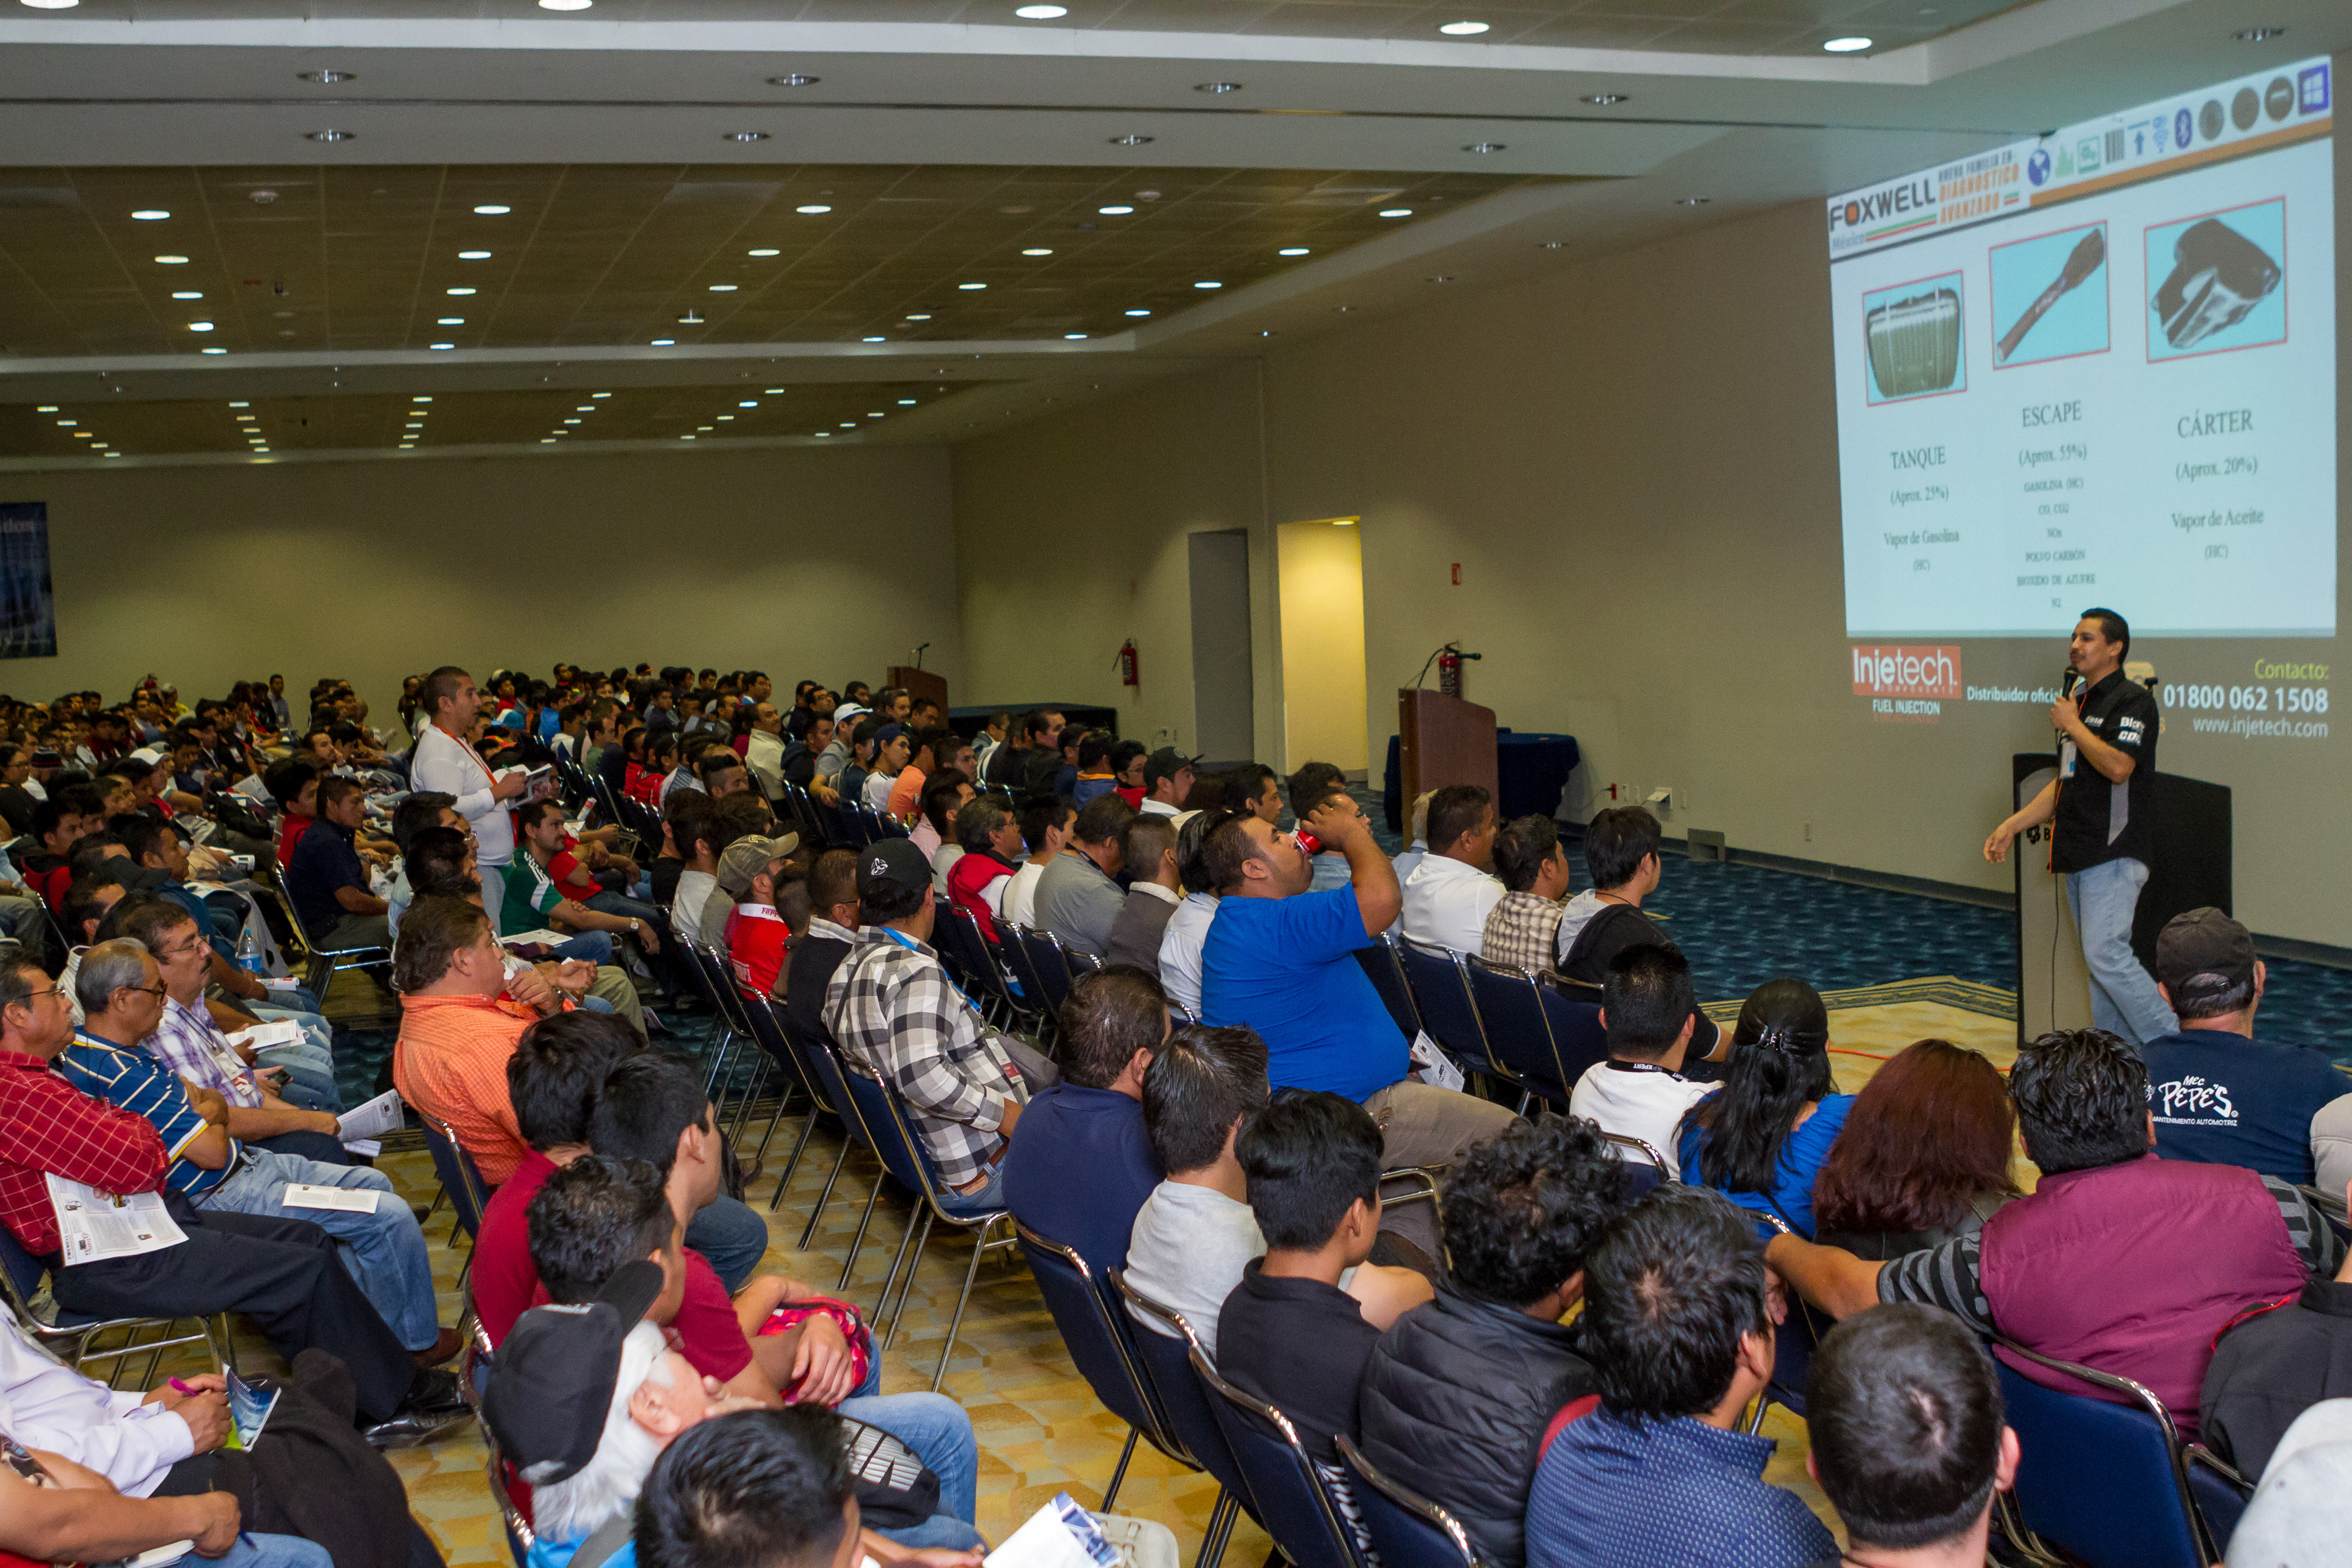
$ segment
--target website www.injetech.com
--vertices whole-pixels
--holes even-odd
[[[2253,662],[2254,682],[2244,684],[2168,680],[2161,689],[2161,701],[2168,711],[2184,713],[2193,733],[2250,740],[2319,740],[2328,736],[2329,688],[2325,684],[2330,667],[2324,663],[2295,663],[2258,659]]]

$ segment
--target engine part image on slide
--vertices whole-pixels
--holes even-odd
[[[2237,323],[2280,286],[2284,275],[2280,264],[2255,244],[2217,219],[2205,219],[2186,229],[2174,243],[2175,266],[2150,302],[2162,323],[2167,340],[2176,349],[2187,348]]]
[[[2073,248],[2058,278],[2033,301],[1996,344],[1996,360],[2006,361],[2032,330],[2064,294],[2084,282],[2104,263],[2105,252],[2104,229],[2094,228]]]
[[[1867,313],[1865,329],[1870,366],[1882,395],[1894,398],[1952,387],[1958,373],[1962,310],[1958,294],[1949,288],[1941,289],[1874,308]]]

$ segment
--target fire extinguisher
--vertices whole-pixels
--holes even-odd
[[[1136,645],[1132,639],[1129,639],[1122,646],[1117,657],[1122,685],[1128,687],[1139,687],[1139,656]]]
[[[1460,698],[1462,689],[1462,658],[1457,646],[1448,645],[1440,654],[1438,660],[1441,691],[1450,697]]]

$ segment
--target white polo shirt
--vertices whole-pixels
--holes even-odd
[[[1416,942],[1443,946],[1465,954],[1481,955],[1486,918],[1506,891],[1501,882],[1492,875],[1448,857],[1433,854],[1423,858],[1402,885],[1402,934]]]

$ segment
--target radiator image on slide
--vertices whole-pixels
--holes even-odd
[[[2150,301],[2161,339],[2150,338],[2151,360],[2285,342],[2287,332],[2284,268],[2278,258],[2284,253],[2285,204],[2283,198],[2189,221],[2152,226],[2147,230],[2148,278],[2163,277]]]
[[[1873,404],[1965,390],[1963,282],[1958,271],[1864,296],[1869,401]]]

